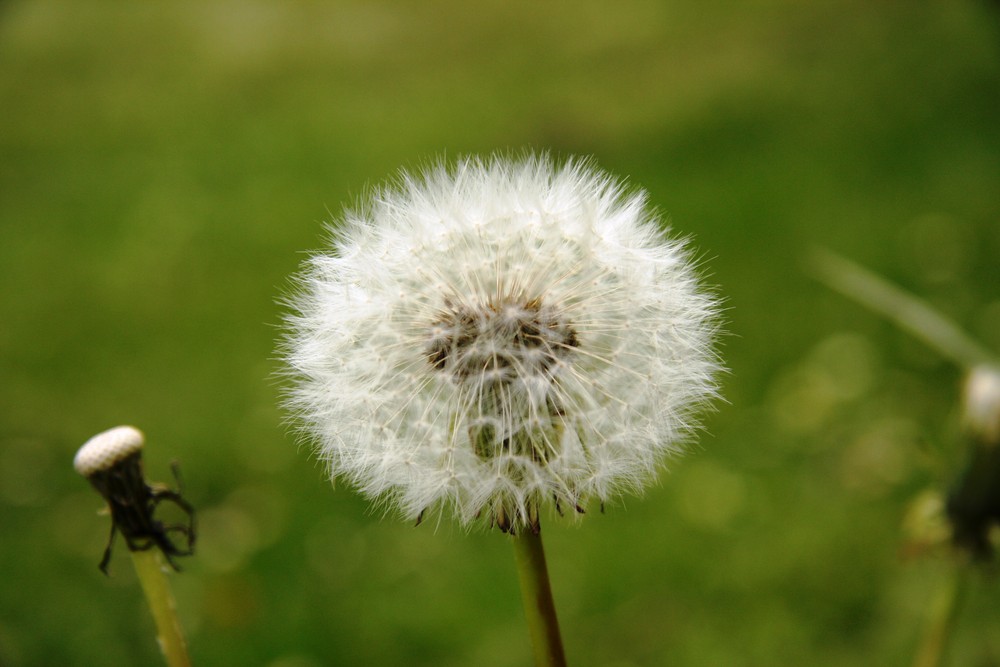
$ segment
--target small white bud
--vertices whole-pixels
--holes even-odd
[[[986,365],[973,367],[968,376],[965,385],[964,416],[966,427],[972,435],[988,444],[995,445],[1000,444],[1000,368]]]
[[[78,451],[74,459],[74,468],[82,475],[89,478],[95,473],[109,469],[122,460],[141,450],[144,444],[144,434],[133,426],[119,426],[98,434],[89,439]]]

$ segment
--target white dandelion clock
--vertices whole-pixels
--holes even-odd
[[[332,252],[314,255],[300,276],[284,350],[294,384],[287,403],[314,440],[331,473],[415,520],[428,510],[450,508],[464,524],[481,517],[508,532],[537,527],[541,507],[582,512],[587,503],[641,490],[666,457],[679,453],[695,427],[697,411],[715,395],[717,301],[700,286],[683,242],[666,238],[643,192],[626,191],[621,183],[587,163],[575,161],[559,166],[543,156],[512,160],[497,157],[487,161],[466,158],[450,171],[444,165],[377,191],[365,209],[347,213],[333,228]]]

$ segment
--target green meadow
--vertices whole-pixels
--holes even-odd
[[[675,234],[692,240],[703,276],[725,302],[723,396],[688,455],[673,461],[642,497],[625,497],[580,519],[543,516],[549,567],[570,665],[603,667],[788,665],[874,667],[912,664],[928,610],[955,565],[946,548],[916,549],[903,526],[916,498],[946,491],[967,456],[959,425],[963,370],[892,323],[815,280],[809,258],[817,247],[851,258],[925,300],[987,347],[1000,354],[1000,6],[993,2],[544,2],[226,2],[134,3],[7,0],[0,5],[0,664],[4,667],[162,665],[133,567],[119,538],[107,578],[97,568],[110,526],[100,498],[72,468],[74,452],[90,435],[122,423],[144,430],[147,477],[174,485],[170,463],[180,461],[185,495],[198,507],[198,550],[171,579],[195,665],[517,667],[532,659],[509,538],[433,516],[416,528],[328,479],[279,406],[283,387],[276,348],[292,274],[326,239],[325,225],[398,170],[465,155],[544,150],[558,157],[583,155],[647,191]],[[971,575],[944,665],[1000,666],[1000,586],[993,565]]]

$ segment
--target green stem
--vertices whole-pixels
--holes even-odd
[[[530,527],[525,527],[513,540],[526,618],[533,645],[536,667],[566,667],[566,661],[556,615],[540,532],[533,532]]]
[[[968,568],[962,563],[958,563],[954,567],[943,587],[932,601],[920,647],[912,667],[937,667],[943,663],[949,641],[954,627],[958,609],[965,589]]]
[[[157,628],[159,646],[169,667],[190,667],[190,661],[179,621],[177,617],[174,599],[171,593],[164,569],[164,563],[160,552],[154,548],[140,551],[131,551],[133,562]]]

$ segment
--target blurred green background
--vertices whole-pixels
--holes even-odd
[[[901,522],[914,495],[946,483],[960,457],[956,406],[962,372],[897,328],[808,278],[805,258],[812,245],[831,247],[924,297],[994,350],[1000,350],[1000,10],[988,2],[483,2],[238,2],[132,3],[7,0],[0,10],[0,665],[158,665],[148,614],[121,542],[107,579],[96,569],[109,527],[99,498],[71,467],[74,452],[91,434],[124,422],[146,431],[149,478],[170,481],[169,461],[181,461],[188,497],[201,509],[198,553],[173,580],[196,666],[436,665],[519,666],[531,659],[510,547],[502,534],[465,531],[447,522],[414,527],[373,511],[347,487],[331,488],[320,467],[283,424],[274,350],[283,311],[277,302],[307,251],[322,245],[322,224],[401,166],[418,166],[436,157],[528,148],[583,155],[645,187],[679,234],[692,236],[705,273],[727,301],[725,397],[696,447],[641,498],[629,498],[583,520],[546,523],[547,548],[570,664],[627,667],[651,665],[906,665],[913,656],[928,603],[948,572],[944,556],[903,560]],[[981,575],[964,603],[949,665],[1000,665],[1000,582]]]

